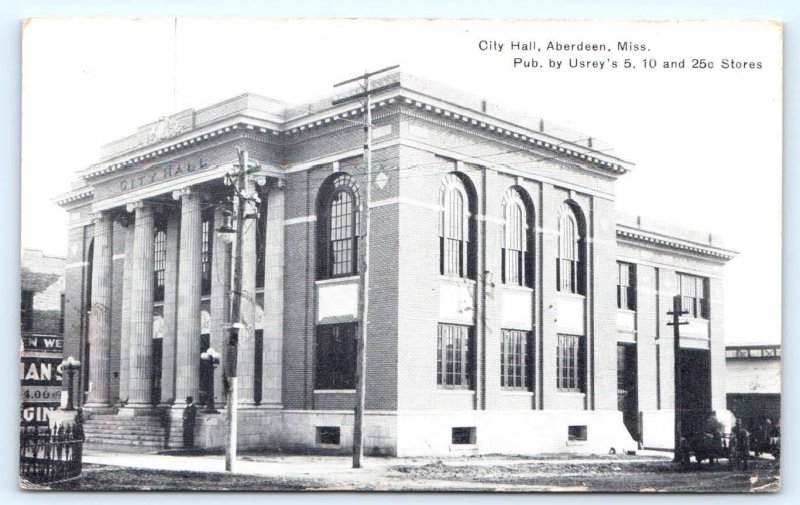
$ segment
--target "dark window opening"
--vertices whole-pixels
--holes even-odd
[[[256,237],[255,241],[256,253],[256,288],[263,288],[265,280],[265,269],[266,225],[266,198],[263,191],[261,194],[261,203],[259,206],[258,216],[255,222],[256,230]]]
[[[209,396],[213,387],[213,364],[207,360],[201,360],[198,355],[200,373],[199,374],[199,397],[197,403],[199,405],[208,405],[210,400]],[[202,334],[200,337],[200,347],[201,353],[206,352],[210,346],[210,334]]]
[[[585,364],[583,344],[583,337],[572,335],[558,335],[557,358],[557,385],[558,389],[563,391],[580,392],[584,391],[584,379]]]
[[[568,428],[568,441],[588,441],[588,431],[586,425],[569,425]]]
[[[22,290],[21,295],[21,327],[22,331],[33,331],[33,303],[34,295],[33,291]]]
[[[157,229],[154,238],[154,293],[153,297],[155,302],[160,302],[164,301],[165,274],[166,264],[166,232],[162,229]]]
[[[263,362],[263,330],[260,329],[255,331],[254,370],[254,400],[256,404],[260,404],[262,400],[262,384]]]
[[[476,427],[453,427],[452,430],[451,441],[452,445],[474,445],[476,442]]]
[[[335,445],[340,445],[340,441],[341,437],[340,432],[340,427],[322,426],[316,426],[316,441],[318,444]]]
[[[501,388],[515,390],[532,390],[533,349],[531,332],[516,330],[502,330],[501,355]]]
[[[213,227],[214,218],[212,213],[208,212],[203,216],[202,225],[201,254],[201,295],[210,295],[211,291],[212,269],[212,255],[214,234]]]
[[[636,310],[636,268],[634,264],[618,262],[617,305],[618,309]]]
[[[709,280],[706,278],[680,273],[676,273],[677,277],[678,293],[681,298],[681,309],[688,312],[687,317],[708,319],[710,316],[709,291]]]
[[[316,367],[315,388],[321,390],[348,390],[355,389],[357,323],[345,323],[341,324],[323,325],[317,327],[316,344]]]
[[[464,389],[472,389],[473,385],[474,348],[472,327],[447,324],[438,324],[437,350],[437,383],[441,388]]]

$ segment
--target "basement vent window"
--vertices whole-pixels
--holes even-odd
[[[476,442],[476,427],[452,427],[452,439],[451,443],[454,445],[474,445]]]
[[[317,426],[316,429],[316,441],[318,444],[333,445],[340,445],[340,427],[321,426]]]
[[[583,425],[572,425],[568,427],[568,441],[587,441],[588,435],[587,426]]]

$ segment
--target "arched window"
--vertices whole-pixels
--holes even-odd
[[[508,284],[533,287],[533,218],[532,206],[518,189],[512,188],[507,191],[503,198],[503,236],[501,260],[502,282]]]
[[[471,245],[474,241],[471,236],[473,232],[471,224],[471,200],[463,181],[456,174],[448,174],[444,179],[440,189],[439,202],[441,207],[439,223],[440,253],[440,275],[468,278],[474,277]]]
[[[318,201],[318,279],[354,275],[358,273],[358,260],[359,212],[360,203],[357,187],[353,178],[349,174],[341,173],[330,179],[323,184]]]
[[[584,237],[583,226],[579,216],[571,204],[564,202],[559,209],[558,224],[559,239],[557,265],[557,291],[585,295],[585,289],[584,272],[585,268]]]

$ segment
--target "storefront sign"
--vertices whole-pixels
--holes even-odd
[[[39,352],[44,352],[63,353],[63,336],[57,335],[29,335],[23,337],[23,341],[24,351]]]
[[[20,378],[22,386],[56,386],[60,387],[62,383],[61,367],[60,366],[62,359],[61,357],[22,356],[20,363]]]

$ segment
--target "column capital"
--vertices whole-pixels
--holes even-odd
[[[107,219],[109,215],[108,212],[104,211],[96,211],[98,212],[93,212],[91,215],[92,223],[96,223],[101,220],[106,219]]]
[[[138,209],[144,208],[146,204],[143,200],[139,200],[137,201],[131,202],[126,205],[126,208],[127,212],[133,212],[137,210]]]
[[[198,193],[194,190],[193,190],[191,186],[188,186],[183,188],[175,190],[171,193],[174,200],[180,200],[183,196],[187,196]]]

